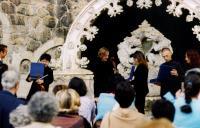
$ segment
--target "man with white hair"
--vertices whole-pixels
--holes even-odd
[[[175,93],[180,89],[181,89],[181,83],[183,78],[183,74],[182,69],[180,64],[172,59],[172,51],[168,48],[166,47],[161,50],[162,55],[163,59],[164,57],[165,63],[164,63],[160,66],[161,67],[159,68],[164,67],[166,71],[167,72],[163,75],[167,75],[165,76],[159,76],[164,78],[160,79],[159,80],[161,88],[160,94],[163,99],[165,97],[163,97],[167,92],[171,92],[175,97]],[[167,67],[168,70],[166,70]],[[162,70],[158,71],[161,72],[161,71]],[[169,72],[167,71],[170,70]]]
[[[3,73],[1,82],[3,89],[3,91],[0,91],[0,128],[13,128],[13,127],[9,122],[9,113],[16,108],[21,104],[24,104],[24,102],[16,97],[16,93],[18,89],[19,85],[19,73],[14,70],[9,70]]]

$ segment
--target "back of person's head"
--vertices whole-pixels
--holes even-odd
[[[175,128],[169,120],[165,119],[154,119],[156,120],[151,120],[147,122],[146,122],[143,124],[142,125],[140,128]]]
[[[125,81],[124,77],[120,74],[115,74],[112,78],[110,83],[111,83],[110,87],[108,87],[108,93],[115,93],[115,90],[118,83]]]
[[[0,52],[4,52],[4,50],[8,47],[6,45],[2,44],[0,44]]]
[[[190,113],[192,112],[192,108],[191,108],[190,104],[192,100],[192,98],[193,98],[197,97],[200,91],[200,68],[195,68],[188,70],[185,75],[184,85],[185,93],[185,100],[186,104],[182,106],[181,107],[181,111],[185,113]]]
[[[14,110],[10,113],[9,118],[9,122],[15,127],[20,127],[25,126],[31,123],[31,118],[29,114],[28,113],[27,106],[25,105],[21,105],[19,106]]]
[[[67,89],[67,85],[66,85],[59,84],[55,86],[52,91],[55,96],[58,91]]]
[[[127,81],[124,81],[119,83],[118,82],[115,93],[115,98],[116,100],[119,104],[121,108],[128,108],[132,103],[135,97],[135,91],[133,86]]]
[[[78,94],[75,90],[71,89],[67,89],[65,90],[61,90],[56,93],[56,98],[59,103],[59,107],[61,112],[73,113],[77,113],[80,105],[80,98]]]
[[[73,89],[81,96],[85,96],[87,92],[87,88],[85,82],[84,83],[83,79],[77,77],[73,77],[70,81],[68,87]]]
[[[20,77],[19,78],[19,73],[15,70],[14,69],[10,69],[10,70],[4,72],[2,75],[1,83],[4,90],[9,90],[16,87],[19,83]]]
[[[158,119],[161,118],[166,118],[170,121],[173,122],[175,113],[175,108],[173,104],[171,102],[164,99],[159,99],[161,100],[157,100],[152,104],[152,108],[151,112],[152,110],[152,116],[153,114],[154,118]]]
[[[49,61],[50,63],[51,59],[51,55],[46,53],[42,54],[40,57],[40,61],[45,60]]]
[[[38,92],[37,92],[33,95],[28,103],[28,112],[30,116],[31,116],[33,121],[47,123],[51,122],[53,118],[57,115],[58,111],[58,105],[57,101],[54,96],[46,92],[42,91]]]

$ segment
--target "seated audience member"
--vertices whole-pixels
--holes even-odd
[[[57,126],[61,126],[65,127],[69,126],[73,124],[77,126],[75,127],[81,127],[85,126],[85,127],[89,128],[91,127],[89,123],[80,116],[78,115],[78,111],[80,104],[80,98],[78,94],[75,90],[71,89],[67,89],[65,90],[61,90],[56,93],[56,98],[59,103],[59,113],[57,117],[53,120],[52,124],[56,125]],[[66,121],[60,121],[64,119]]]
[[[175,128],[169,120],[162,118],[164,119],[158,119],[152,120],[148,122],[143,124],[140,128]]]
[[[111,112],[108,112],[104,117],[101,123],[101,128],[136,128],[146,121],[146,120],[145,116],[137,111],[135,107],[135,109],[129,108],[131,105],[135,97],[135,91],[133,86],[129,83],[125,81],[126,82],[121,82],[117,85],[115,93],[115,98],[117,102],[118,102],[120,107],[115,110]]]
[[[2,74],[6,71],[8,70],[8,65],[3,63],[4,64],[0,64],[0,81],[1,81],[2,77]],[[0,83],[0,90],[2,90],[2,86],[1,82]]]
[[[199,128],[200,124],[200,98],[199,100],[200,94],[200,70],[199,68],[195,68],[187,71],[185,75],[184,86],[184,96],[177,97],[174,101],[175,110],[175,112],[176,110],[173,124],[174,122],[175,127],[180,128]]]
[[[31,123],[31,118],[29,114],[28,113],[27,106],[25,105],[21,105],[19,106],[14,110],[11,112],[9,117],[10,117],[9,121],[15,128],[25,126]]]
[[[24,102],[16,97],[16,93],[18,89],[19,85],[19,80],[20,80],[18,72],[17,72],[14,70],[9,70],[3,73],[1,82],[3,89],[3,91],[0,91],[0,128],[10,128],[14,127],[9,123],[9,116],[10,112],[19,106],[20,104],[24,104]]]
[[[91,98],[86,95],[87,93],[87,88],[84,81],[81,78],[75,77],[71,79],[69,83],[68,87],[73,89],[78,93],[80,97],[80,101],[81,105],[80,105],[78,113],[82,116],[87,119],[88,123],[89,121],[91,125],[92,123],[92,122],[95,116],[95,110],[96,106],[95,105],[95,101]]]
[[[155,119],[165,118],[172,122],[173,122],[175,113],[175,108],[173,104],[171,102],[164,99],[159,99],[161,100],[157,100],[153,103],[152,108],[152,114]]]
[[[78,114],[78,110],[80,105],[80,97],[76,91],[72,89],[68,89],[64,90],[61,90],[56,93],[56,98],[59,104],[59,114],[63,113],[66,114],[70,114],[74,115],[72,114],[76,115]]]
[[[32,122],[32,123],[20,128],[55,128],[51,123],[52,119],[57,115],[58,111],[58,104],[55,98],[56,97],[54,97],[48,93],[43,91],[39,91],[41,92],[36,92],[31,98],[28,104],[28,113],[33,121]]]
[[[99,127],[98,126],[103,118],[104,116],[107,112],[111,112],[114,109],[119,106],[119,105],[115,99],[114,96],[116,86],[119,82],[124,81],[126,80],[121,76],[122,75],[116,74],[113,78],[111,82],[111,87],[107,93],[100,93],[100,95],[97,102],[97,116],[95,118],[94,123],[95,121],[94,125],[95,127]],[[95,126],[96,124],[97,126]]]
[[[67,86],[65,85],[59,84],[55,86],[54,87],[52,91],[55,96],[58,91],[67,89]]]

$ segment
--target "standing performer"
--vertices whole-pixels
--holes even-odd
[[[112,87],[111,82],[113,78],[114,74],[114,68],[111,62],[109,60],[108,62],[109,56],[109,50],[107,48],[103,47],[99,49],[98,54],[98,59],[93,68],[94,76],[94,91],[95,97],[98,97],[100,93],[105,92],[107,92]]]
[[[32,80],[30,76],[30,73],[28,76],[26,80],[29,82],[33,81],[32,86],[31,84],[31,88],[27,97],[28,102],[29,101],[32,95],[38,91],[48,91],[49,87],[49,86],[53,81],[54,79],[53,74],[53,70],[47,65],[49,64],[51,60],[51,56],[50,55],[45,53],[46,54],[42,54],[40,58],[40,61],[43,65],[44,63],[45,68],[44,69],[44,76],[43,74],[44,78],[43,79],[41,78],[35,79],[37,80]]]
[[[148,67],[147,62],[144,55],[141,51],[136,51],[135,53],[131,54],[131,56],[133,59],[133,64],[135,65],[134,78],[131,82],[132,86],[133,84],[136,92],[135,103],[135,105],[139,112],[144,113],[145,102],[145,98],[149,91],[148,86],[148,82],[147,84],[148,78]]]

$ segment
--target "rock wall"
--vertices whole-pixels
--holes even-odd
[[[29,64],[29,61],[37,61],[39,56],[43,53],[47,52],[51,54],[53,58],[53,62],[57,62],[56,59],[59,59],[61,49],[60,47],[64,42],[69,28],[72,22],[76,16],[81,10],[90,0],[0,0],[0,42],[8,45],[9,51],[8,55],[6,59],[7,63],[12,65],[19,69],[24,74],[28,69],[27,64]],[[54,63],[55,68],[58,64]]]

